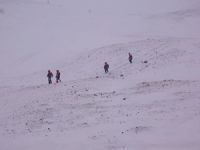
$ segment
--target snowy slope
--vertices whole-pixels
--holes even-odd
[[[200,73],[199,69],[200,59],[200,40],[199,36],[200,30],[199,26],[200,20],[200,4],[198,0],[165,0],[161,1],[155,0],[143,1],[135,0],[97,1],[87,0],[83,1],[77,0],[70,1],[58,0],[50,0],[49,5],[47,0],[8,1],[2,0],[0,6],[4,11],[0,16],[0,34],[1,40],[0,71],[0,149],[5,150],[112,150],[147,150],[196,150],[200,149],[200,129],[199,125],[200,119]],[[49,69],[53,70],[53,75],[58,68],[61,72],[61,83],[56,84],[54,77],[52,85],[47,84],[46,74]],[[105,75],[103,67],[105,61],[110,65],[109,73]],[[133,64],[128,63],[128,55],[129,51],[133,56]]]

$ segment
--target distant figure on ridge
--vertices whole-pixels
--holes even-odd
[[[59,80],[61,83],[60,77],[60,73],[58,69],[57,71],[56,78],[56,82],[57,84]]]
[[[49,84],[51,84],[52,83],[51,78],[52,76],[53,78],[53,75],[51,71],[49,70],[48,69],[48,74],[47,75]]]
[[[105,62],[104,69],[106,74],[108,72],[109,64],[108,66],[107,62]]]
[[[129,53],[129,58],[128,58],[130,63],[132,63],[132,54]]]

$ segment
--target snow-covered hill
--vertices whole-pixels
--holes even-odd
[[[61,0],[44,0],[28,0],[24,1],[18,0],[0,0],[0,45],[1,49],[0,64],[0,149],[5,150],[115,150],[180,150],[196,150],[200,149],[199,141],[200,137],[200,72],[199,68],[200,60],[200,30],[199,26],[200,20],[200,2],[196,0],[149,0],[148,2],[139,0],[113,1],[99,0],[95,1],[89,0],[71,0],[67,1]],[[52,85],[47,84],[46,74],[49,69],[55,74],[55,70],[60,69],[62,83],[55,83],[55,77]],[[103,67],[105,61],[110,65],[109,73],[105,75]],[[133,54],[133,64],[128,63],[128,53]]]

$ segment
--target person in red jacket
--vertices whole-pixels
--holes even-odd
[[[129,53],[129,58],[128,58],[130,63],[132,63],[132,54]]]
[[[52,76],[53,78],[53,75],[51,71],[49,70],[48,69],[48,74],[47,75],[49,84],[51,84],[52,83],[51,78]]]
[[[57,84],[59,80],[61,82],[60,78],[60,74],[59,70],[57,70],[56,79]]]
[[[108,66],[107,62],[105,62],[104,69],[106,74],[108,72],[109,64]]]

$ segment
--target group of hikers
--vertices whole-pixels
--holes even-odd
[[[53,73],[49,70],[48,69],[48,74],[47,75],[49,84],[53,84],[52,83],[51,77],[53,77]],[[58,69],[56,72],[56,82],[57,84],[59,80],[61,83],[60,77],[60,73]]]
[[[104,69],[106,74],[108,71],[109,66],[107,62],[105,62]],[[132,63],[132,54],[128,53],[129,55],[129,57],[128,58],[130,63]]]
[[[49,84],[53,83],[52,82],[51,77],[53,77],[53,75],[51,71],[49,70],[48,69],[48,74],[47,75]],[[57,84],[59,80],[61,83],[60,77],[60,73],[58,69],[56,72],[56,82]],[[108,72],[109,64],[106,62],[105,61],[104,68],[106,74]],[[128,58],[130,63],[132,63],[132,54],[129,53],[129,57]]]

